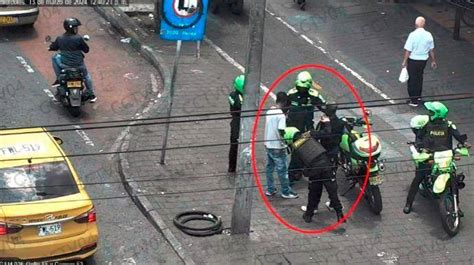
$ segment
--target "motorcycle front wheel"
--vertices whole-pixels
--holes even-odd
[[[456,235],[459,231],[461,220],[458,213],[455,210],[455,199],[453,195],[452,188],[448,187],[440,197],[439,205],[442,225],[447,234],[452,237]]]
[[[369,205],[370,210],[376,215],[380,215],[381,212],[383,207],[382,204],[382,198],[379,186],[375,185],[367,185],[365,193],[366,198]]]

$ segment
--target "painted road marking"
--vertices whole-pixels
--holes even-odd
[[[391,104],[395,104],[395,101],[393,100],[381,90],[371,83],[364,78],[358,73],[354,70],[341,61],[335,58],[330,54],[327,51],[324,47],[318,45],[312,40],[308,37],[306,35],[302,34],[292,26],[280,17],[275,15],[275,14],[266,9],[266,12],[269,14],[299,36],[300,37],[311,45],[319,50],[328,56],[332,60],[337,64],[342,67],[364,84],[377,94],[388,101]],[[323,43],[320,40],[319,43]]]
[[[35,72],[33,68],[28,64],[24,58],[20,56],[16,56],[16,57],[20,62],[26,70],[29,73],[33,73]]]
[[[93,142],[89,137],[84,130],[82,130],[81,126],[77,125],[74,125],[74,128],[76,128],[76,133],[83,139],[86,144],[91,146],[95,146]]]
[[[234,59],[228,54],[218,46],[211,41],[211,40],[206,37],[205,40],[208,44],[212,47],[227,61],[238,69],[243,73],[245,73],[245,68],[241,65]],[[260,88],[266,93],[270,90],[265,85],[261,84],[260,83]],[[271,91],[270,95],[275,101],[276,99],[276,95],[272,92]]]

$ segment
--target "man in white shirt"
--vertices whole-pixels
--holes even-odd
[[[430,57],[432,61],[430,66],[435,70],[437,67],[434,51],[434,42],[432,34],[424,29],[425,23],[425,19],[422,17],[418,17],[415,22],[416,30],[410,33],[404,47],[405,51],[402,67],[407,67],[409,78],[407,86],[410,99],[408,103],[411,106],[416,107],[420,102],[422,92],[423,80],[423,75],[426,64]]]
[[[266,112],[265,137],[265,144],[267,156],[266,172],[267,182],[267,190],[265,194],[268,196],[276,195],[277,189],[274,184],[273,172],[276,169],[281,186],[281,196],[286,199],[293,199],[298,198],[297,194],[291,190],[289,183],[288,172],[288,162],[287,147],[284,141],[284,136],[286,125],[286,116],[283,111],[283,109],[287,110],[289,100],[285,92],[279,92],[277,95],[276,106],[272,106],[271,109]]]

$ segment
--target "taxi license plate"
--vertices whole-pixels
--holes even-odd
[[[383,180],[382,181],[382,176],[378,175],[376,176],[370,177],[369,179],[370,185],[378,185],[382,184]]]
[[[61,224],[59,223],[53,223],[55,224],[51,224],[39,226],[39,235],[40,237],[52,235],[56,234],[60,234],[62,231]]]
[[[18,18],[17,17],[7,16],[1,16],[0,19],[0,25],[7,25],[16,24],[18,22]]]
[[[67,87],[70,88],[81,88],[82,86],[82,85],[81,81],[68,81],[67,83]]]

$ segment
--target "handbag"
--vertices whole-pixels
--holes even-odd
[[[402,69],[400,73],[399,80],[402,83],[406,83],[408,81],[409,77],[408,72],[406,67],[402,68]]]

